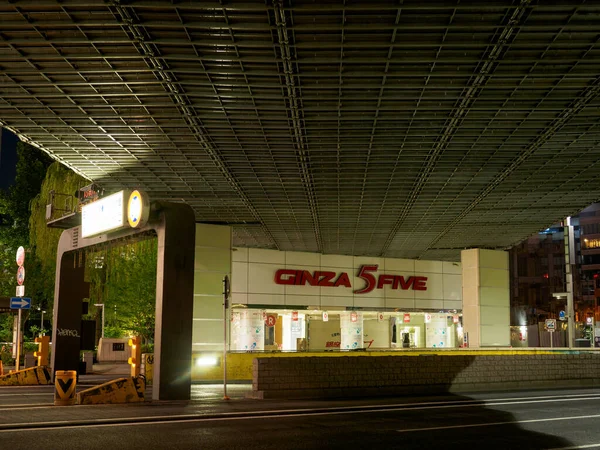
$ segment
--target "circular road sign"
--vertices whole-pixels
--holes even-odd
[[[16,262],[18,266],[23,266],[25,259],[25,251],[24,247],[20,246],[17,251],[16,256]]]
[[[16,277],[18,285],[21,286],[23,285],[25,278],[25,271],[24,266],[19,266]]]

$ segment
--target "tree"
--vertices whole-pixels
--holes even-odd
[[[17,162],[15,183],[6,191],[0,189],[0,295],[7,296],[14,296],[16,282],[15,277],[17,267],[15,259],[17,247],[22,246],[28,249],[29,243],[29,232],[30,202],[39,192],[51,159],[41,151],[23,142],[17,142]],[[12,323],[8,319],[0,322],[0,334],[9,334],[12,341]],[[35,278],[36,264],[26,258],[27,280]]]
[[[88,277],[90,284],[90,303],[100,303],[104,304],[106,320],[106,329],[115,337],[126,335],[140,335],[145,343],[151,343],[154,337],[157,241],[157,239],[147,239],[142,241],[104,248],[87,254],[86,260]]]

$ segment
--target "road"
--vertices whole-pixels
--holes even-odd
[[[140,405],[114,405],[58,407],[50,406],[53,391],[49,388],[0,388],[0,446],[9,449],[149,449],[350,449],[441,449],[456,448],[549,449],[600,448],[600,389],[592,389],[434,396],[430,397],[336,401],[260,401],[243,399],[241,395],[246,387],[237,387],[231,401],[225,402],[219,398],[221,391],[216,387],[194,386],[195,396],[192,402],[157,402]]]

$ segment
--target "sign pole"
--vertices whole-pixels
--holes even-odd
[[[228,307],[229,287],[229,279],[227,275],[223,279],[223,312],[224,336],[223,359],[223,373],[224,395],[224,400],[228,400],[230,399],[227,395],[227,330],[227,311]]]
[[[21,325],[22,311],[20,308],[18,311],[17,339],[17,347],[16,358],[15,369],[16,371],[20,370],[20,365],[21,343]]]

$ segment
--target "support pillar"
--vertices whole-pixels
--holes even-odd
[[[508,252],[503,251],[480,249],[470,249],[461,251],[463,298],[463,324],[464,332],[468,333],[469,347],[473,348],[497,346],[510,346],[510,296]]]

